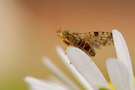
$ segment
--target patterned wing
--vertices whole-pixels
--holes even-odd
[[[113,40],[112,33],[110,32],[88,32],[90,33],[85,33],[81,34],[81,36],[83,39],[88,41],[90,45],[91,45],[95,48],[100,48],[102,46],[113,45]]]
[[[98,48],[100,48],[102,46],[113,45],[113,40],[112,33],[110,32],[91,32],[91,39],[90,37],[89,42],[93,47]]]

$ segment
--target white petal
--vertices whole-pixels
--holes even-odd
[[[37,79],[32,77],[26,77],[25,80],[28,84],[30,89],[33,90],[69,90],[65,88],[65,87],[57,85],[58,84],[52,83],[50,81],[50,83],[43,81]]]
[[[52,87],[54,88],[54,90],[58,89],[59,90],[70,90],[68,89],[64,86],[64,85],[53,82],[48,80],[46,80],[42,81],[48,84]]]
[[[130,85],[131,85],[130,80],[129,70],[128,69],[123,62],[118,61],[120,60],[113,59],[109,59],[107,62],[107,69],[111,80],[115,88],[115,90],[131,90]]]
[[[59,45],[58,47],[57,45],[56,50],[59,56],[63,62],[72,73],[75,77],[86,89],[87,90],[93,90],[89,83],[84,79],[80,73],[76,70],[72,64],[70,64],[70,62],[68,58],[65,54],[63,50]]]
[[[81,90],[79,88],[75,83],[70,80],[71,79],[67,77],[54,63],[53,65],[53,61],[52,63],[50,59],[46,57],[46,58],[43,59],[43,63],[56,75],[60,78],[66,83],[67,83],[67,85],[71,88],[77,90]]]
[[[127,46],[123,37],[121,33],[116,30],[113,30],[112,33],[113,33],[114,43],[117,55],[118,59],[119,60],[125,64],[128,68],[130,73],[130,79],[133,80],[134,76],[133,75],[133,71],[130,57]]]
[[[130,90],[135,90],[135,84],[134,80],[131,87],[132,89]]]
[[[73,65],[78,71],[90,84],[94,89],[95,90],[99,90],[99,88],[104,88],[102,87],[107,88],[109,89],[107,82],[100,71],[99,70],[95,64],[90,58],[89,56],[84,53],[84,52],[77,48],[71,46],[67,48],[66,52],[69,59]]]
[[[48,81],[49,81],[59,84],[59,85],[64,87],[69,88],[68,86],[63,83],[63,81],[59,80],[56,76],[52,75],[53,76],[49,76]]]

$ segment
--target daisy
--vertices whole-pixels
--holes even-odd
[[[83,88],[79,86],[75,83],[52,62],[51,61],[50,59],[46,57],[43,59],[43,63],[54,73],[57,78],[53,76],[51,77],[47,80],[40,80],[33,77],[28,76],[26,77],[25,78],[26,83],[28,83],[30,90],[135,90],[135,85],[133,71],[130,57],[127,46],[124,39],[122,35],[119,31],[115,30],[112,31],[113,35],[114,43],[117,55],[117,58],[111,58],[107,60],[106,65],[109,76],[112,83],[114,87],[113,88],[111,87],[110,86],[105,78],[101,72],[96,65],[88,55],[81,50],[75,47],[69,46],[66,50],[66,56],[62,48],[58,46],[56,49],[57,52],[59,56],[65,65],[72,73],[79,82],[83,87]]]

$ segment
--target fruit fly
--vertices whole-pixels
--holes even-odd
[[[58,29],[60,30],[57,30],[58,37],[60,37],[67,46],[74,46],[82,50],[90,56],[95,56],[96,54],[95,49],[97,49],[101,47],[102,46],[113,45],[113,40],[112,33],[110,32],[100,32],[102,31],[96,32],[91,32],[83,33],[69,32],[68,30],[64,30]]]

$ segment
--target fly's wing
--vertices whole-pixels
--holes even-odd
[[[113,40],[112,33],[110,32],[88,32],[90,33],[86,33],[80,34],[82,38],[88,41],[90,45],[94,46],[93,47],[98,49],[99,48],[102,46],[114,45],[113,44]]]
[[[89,40],[89,44],[90,42],[92,46],[96,48],[101,48],[99,47],[103,46],[113,45],[113,40],[112,33],[110,32],[91,32],[91,38]]]

